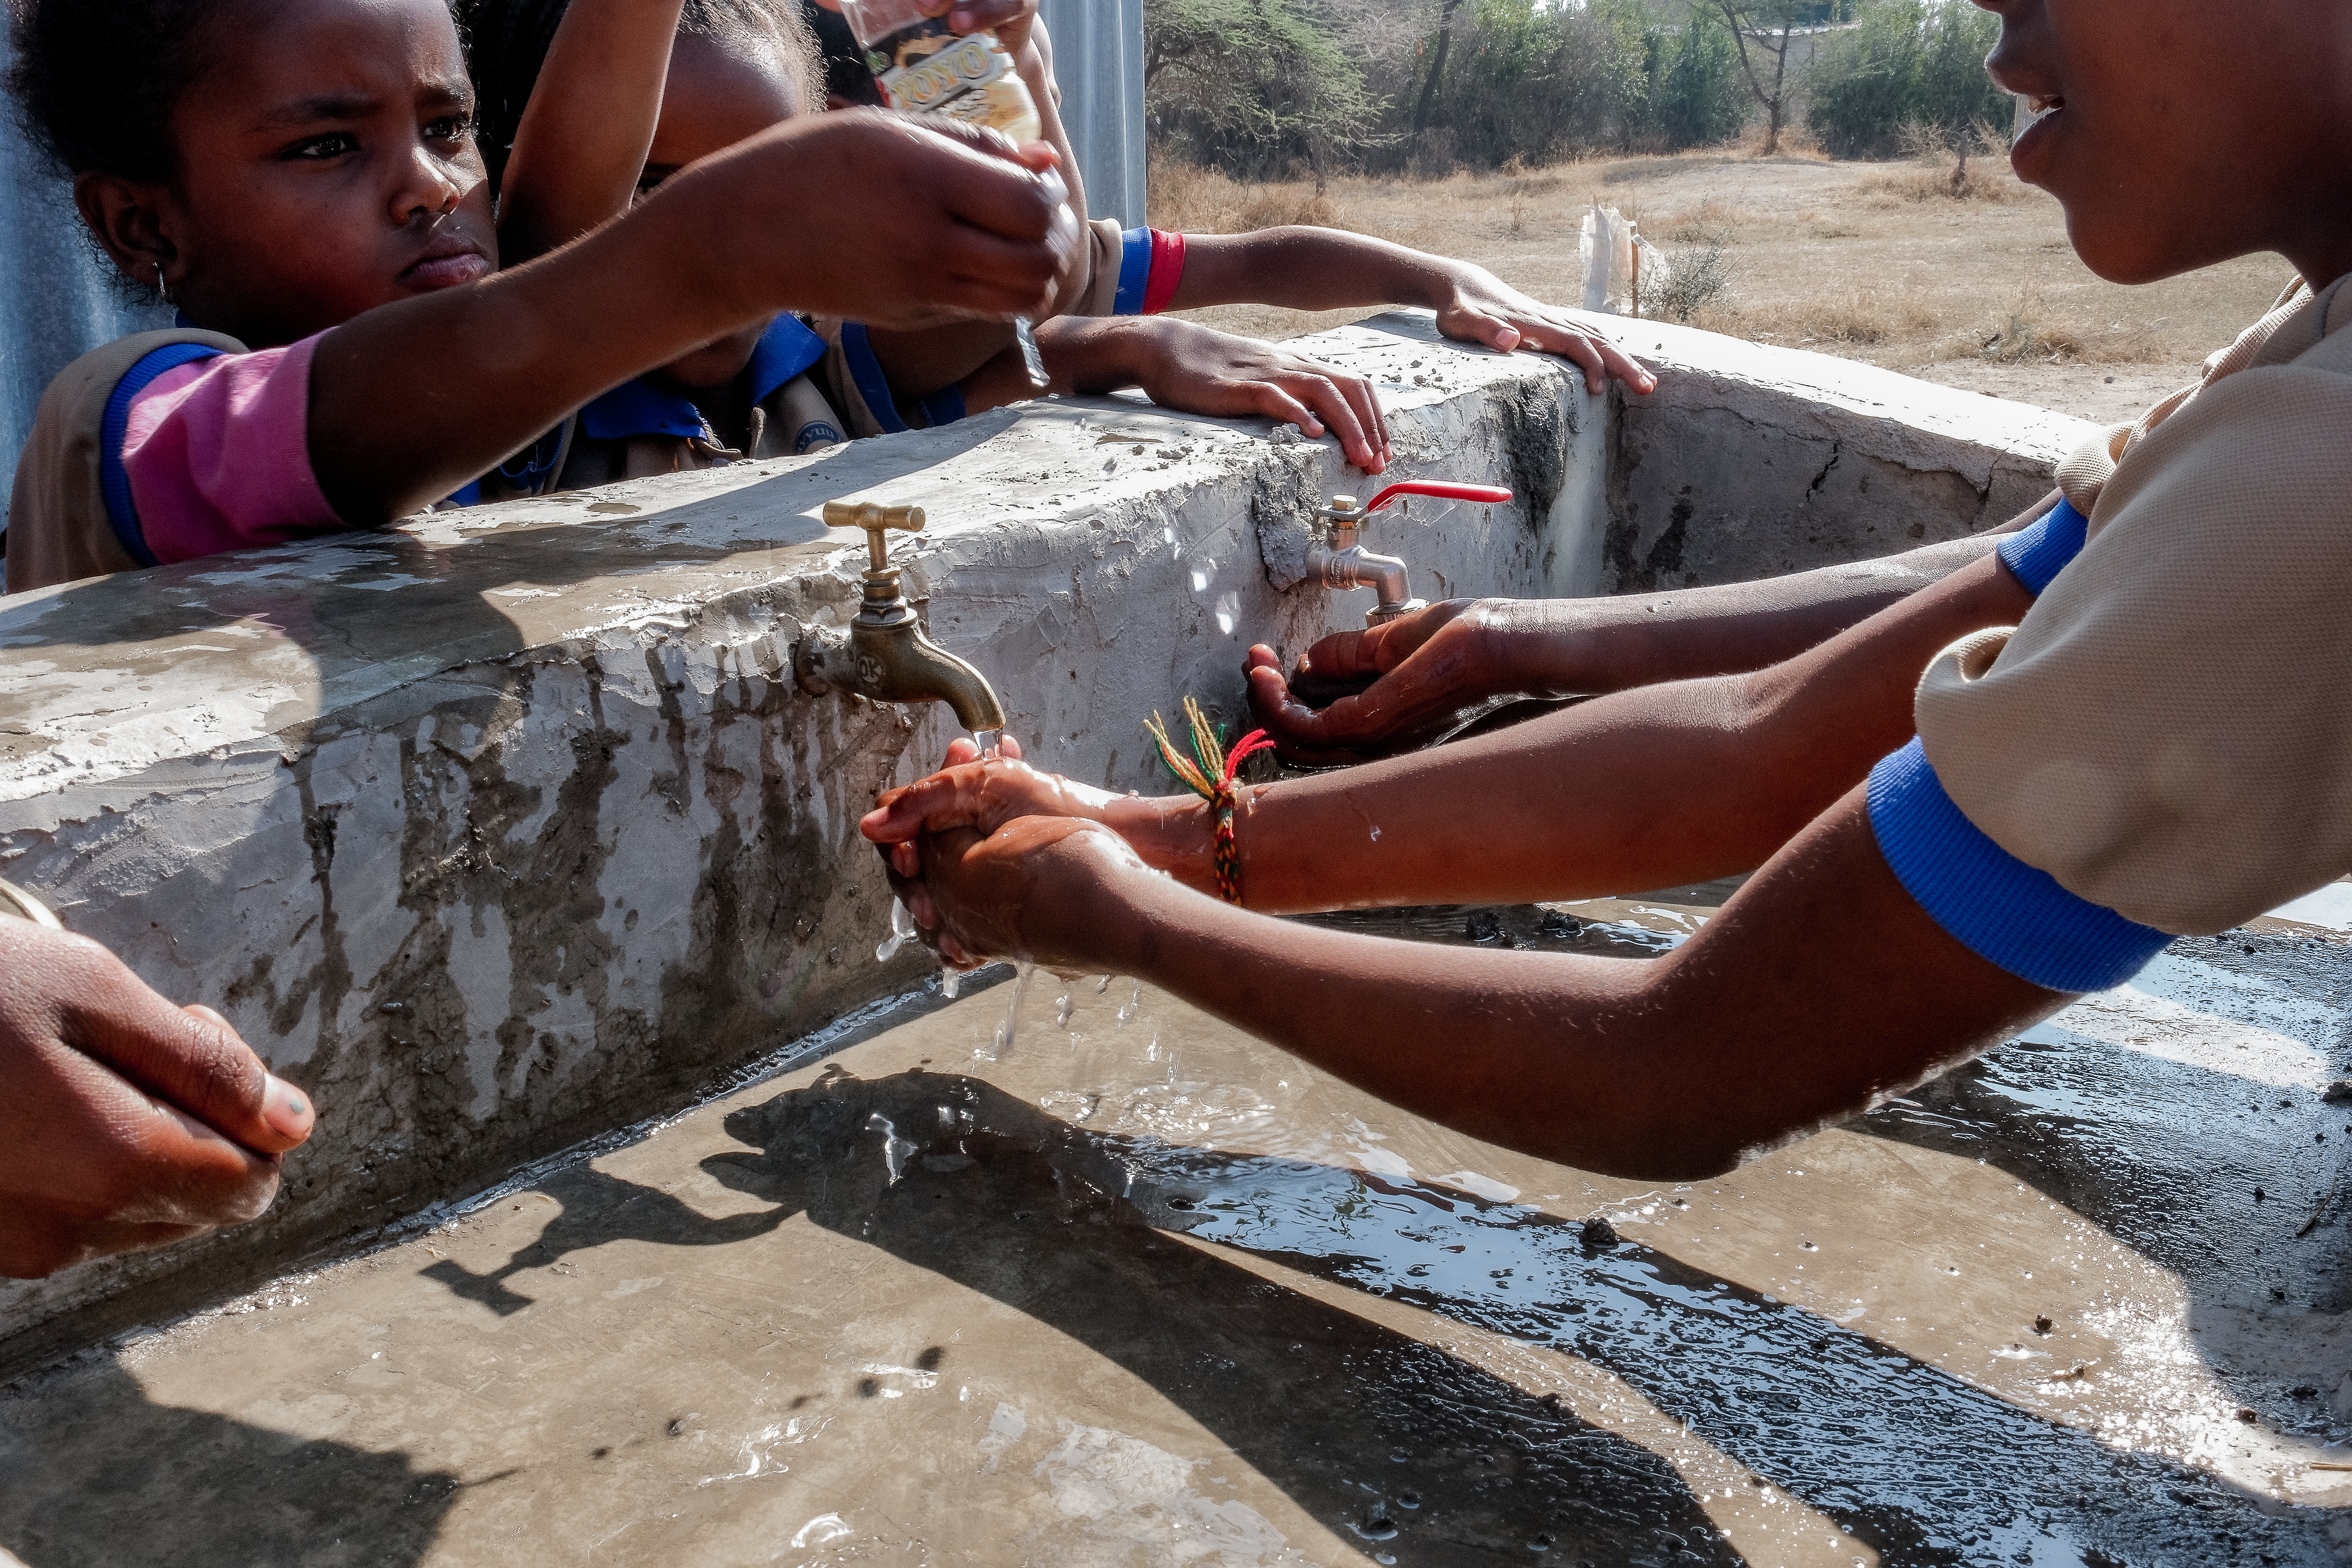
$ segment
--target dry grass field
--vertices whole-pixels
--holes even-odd
[[[1577,237],[1583,211],[1595,201],[1619,208],[1684,268],[1716,267],[1723,289],[1691,315],[1693,325],[1868,362],[1936,381],[2104,420],[2125,419],[2195,375],[2201,359],[2268,309],[2292,270],[2276,256],[2253,257],[2159,284],[2128,289],[2099,280],[2071,254],[2057,203],[2015,180],[2000,159],[1972,163],[1966,192],[1955,195],[1950,167],[1713,154],[1590,162],[1532,172],[1430,182],[1339,180],[1318,199],[1308,184],[1244,185],[1199,170],[1160,165],[1152,171],[1152,220],[1158,226],[1228,233],[1296,221],[1330,225],[1475,261],[1538,299],[1573,303],[1581,296]],[[1225,329],[1279,338],[1318,330],[1370,312],[1306,312],[1238,307],[1192,313]]]

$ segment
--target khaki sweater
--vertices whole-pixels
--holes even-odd
[[[2341,279],[2315,295],[2301,287],[2208,365],[2200,382],[2080,449],[2060,470],[2061,488],[2087,520],[2087,542],[2018,626],[1977,633],[1940,653],[1918,685],[1915,719],[1927,757],[1959,810],[2004,848],[2083,898],[2170,934],[2217,933],[2352,869],[2352,295]]]

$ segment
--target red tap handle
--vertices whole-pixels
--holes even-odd
[[[1470,484],[1419,480],[1410,480],[1391,485],[1378,492],[1364,510],[1368,512],[1379,510],[1393,498],[1402,495],[1423,495],[1436,498],[1496,503],[1507,502],[1513,499],[1513,491],[1505,488]]]

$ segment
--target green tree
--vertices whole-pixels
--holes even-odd
[[[1612,141],[1628,115],[1638,114],[1645,94],[1643,17],[1629,0],[1593,0],[1582,6],[1556,5],[1535,0],[1470,0],[1454,63],[1441,89],[1435,121],[1454,130],[1456,153],[1475,163],[1493,165],[1517,156],[1531,162],[1548,161]]]
[[[1922,139],[1954,151],[1961,161],[1955,180],[1965,180],[1967,155],[1979,141],[1981,128],[2002,123],[2011,113],[2011,100],[1986,74],[1982,61],[1999,37],[1999,19],[1961,0],[1864,0],[1856,26],[1826,48],[1811,72],[1809,121],[1829,150],[1841,156],[1888,156]]]
[[[1362,66],[1342,47],[1328,19],[1308,0],[1157,0],[1146,9],[1145,72],[1148,104],[1155,119],[1209,162],[1260,174],[1303,154],[1315,170],[1319,194],[1333,161],[1382,140],[1378,125],[1385,105],[1367,89]]]
[[[1653,136],[1671,150],[1719,143],[1737,134],[1744,120],[1748,97],[1729,31],[1713,10],[1694,6],[1678,28],[1653,22],[1644,33],[1646,86],[1640,114],[1629,122],[1628,134]]]
[[[1757,103],[1766,111],[1767,128],[1763,154],[1775,155],[1793,87],[1789,76],[1790,54],[1794,29],[1810,22],[1819,7],[1803,0],[1713,0],[1714,6],[1730,30],[1743,78]]]

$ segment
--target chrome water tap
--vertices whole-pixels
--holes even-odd
[[[1378,604],[1365,614],[1368,628],[1425,607],[1425,600],[1409,597],[1408,568],[1402,559],[1369,552],[1357,538],[1369,515],[1399,495],[1414,495],[1495,503],[1510,501],[1513,491],[1504,488],[1434,481],[1405,481],[1384,488],[1368,505],[1360,505],[1353,496],[1337,495],[1317,513],[1318,539],[1307,556],[1307,575],[1328,588],[1343,590],[1370,585],[1378,591]]]
[[[880,701],[901,703],[932,700],[947,701],[967,731],[1002,731],[1007,720],[996,693],[977,668],[938,646],[925,635],[900,586],[901,568],[889,563],[887,531],[920,531],[927,519],[921,507],[828,501],[822,514],[826,526],[863,528],[868,537],[869,568],[863,575],[864,595],[860,608],[847,628],[812,627],[793,647],[793,668],[798,685],[814,695],[837,690]]]

